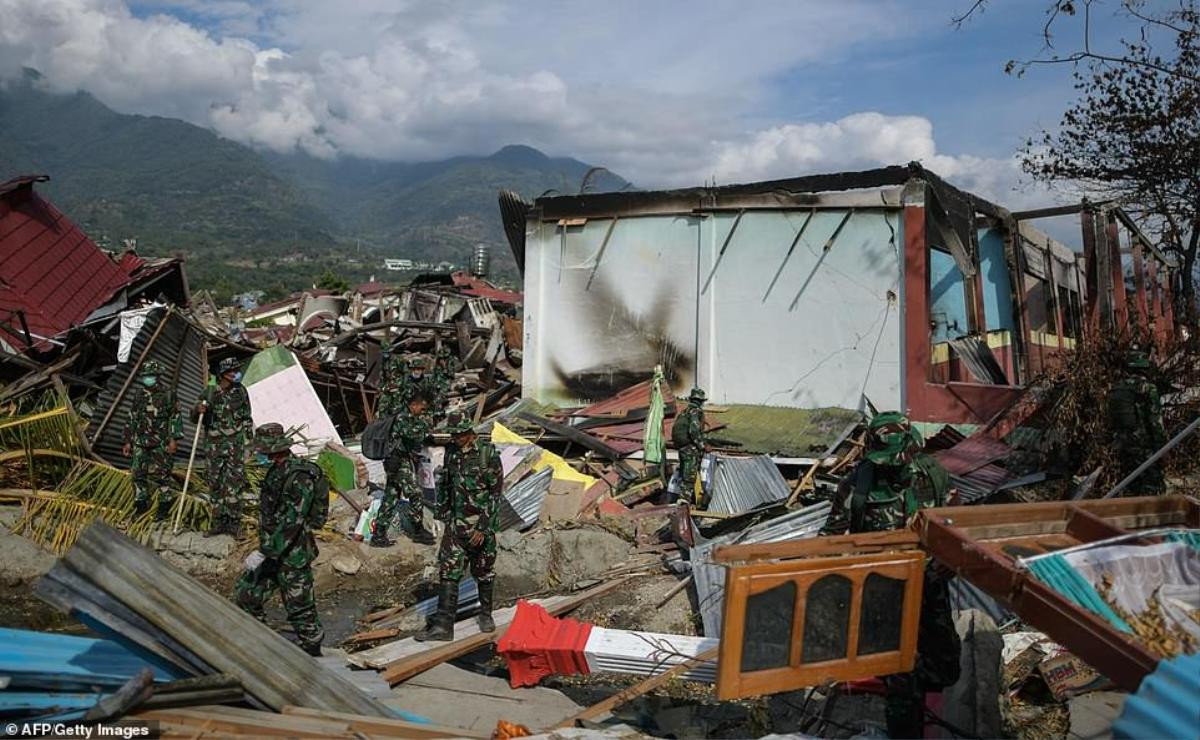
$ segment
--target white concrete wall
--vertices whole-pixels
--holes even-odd
[[[576,401],[587,385],[577,382],[580,373],[611,374],[619,387],[625,377],[648,373],[659,361],[677,370],[676,389],[686,389],[696,382],[692,367],[698,367],[699,381],[714,402],[759,404],[812,408],[834,406],[856,408],[864,391],[878,408],[901,407],[900,259],[902,240],[897,209],[854,211],[823,260],[823,248],[847,210],[817,210],[787,262],[784,258],[808,211],[746,211],[718,264],[718,255],[737,213],[697,216],[646,216],[619,219],[601,256],[600,247],[612,219],[593,219],[564,231],[555,223],[532,223],[526,243],[524,393],[544,401]]]

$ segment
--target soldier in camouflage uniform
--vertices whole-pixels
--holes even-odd
[[[171,485],[172,458],[177,448],[177,440],[182,437],[182,423],[175,394],[163,381],[161,364],[154,360],[148,360],[142,366],[137,386],[134,390],[128,418],[124,430],[123,454],[130,459],[130,469],[134,491],[135,514],[140,515],[148,511],[156,497],[157,501],[156,518],[161,520],[167,517],[175,495]]]
[[[439,549],[439,573],[441,581],[438,608],[427,630],[415,636],[416,640],[452,641],[457,610],[458,584],[468,567],[478,586],[480,609],[477,619],[481,632],[492,632],[495,628],[492,613],[494,601],[494,565],[496,554],[496,536],[499,524],[499,506],[503,483],[503,474],[499,453],[490,442],[479,438],[467,419],[455,416],[448,422],[448,430],[453,437],[454,445],[448,449],[438,492],[437,517],[447,525]]]
[[[695,491],[697,477],[705,451],[705,437],[703,405],[706,399],[704,391],[699,388],[693,388],[688,398],[688,405],[674,420],[671,436],[679,457],[679,470],[680,498],[688,503],[702,506],[707,503],[701,500]]]
[[[208,386],[204,394],[192,411],[192,419],[195,423],[203,413],[204,421],[209,490],[215,509],[213,522],[208,534],[237,534],[240,528],[242,496],[245,485],[245,467],[247,447],[253,432],[250,403],[246,389],[240,382],[239,362],[231,357],[223,360],[217,368],[218,381],[215,386]]]
[[[418,528],[412,519],[411,506],[421,506],[421,493],[417,482],[415,468],[417,458],[431,429],[430,421],[426,415],[429,399],[421,393],[409,398],[407,412],[397,415],[390,427],[390,449],[384,464],[387,480],[383,498],[378,510],[370,543],[371,547],[389,547],[395,543],[387,536],[389,526],[399,510],[402,518],[402,527],[406,534],[417,540]]]
[[[1147,354],[1136,350],[1128,353],[1125,364],[1125,374],[1111,387],[1106,400],[1108,424],[1114,435],[1114,446],[1122,480],[1168,442],[1163,420],[1159,386],[1152,380],[1153,368]],[[1166,490],[1161,459],[1145,471],[1124,490],[1124,496],[1159,495]]]
[[[449,348],[443,345],[436,351],[433,370],[431,374],[430,386],[432,391],[432,413],[435,421],[439,421],[445,417],[449,402],[449,395],[455,373],[454,368],[454,362]]]
[[[384,343],[382,353],[378,401],[376,407],[376,416],[381,417],[400,413],[405,408],[404,395],[406,384],[407,363],[398,352],[393,351],[389,344]]]
[[[235,601],[239,607],[265,623],[264,602],[278,589],[289,622],[294,629],[298,644],[310,655],[319,656],[324,635],[315,604],[313,575],[311,565],[319,552],[311,529],[320,527],[328,511],[328,489],[323,485],[323,473],[317,465],[292,456],[290,448],[293,443],[280,424],[270,423],[259,427],[255,434],[255,449],[269,457],[271,463],[260,489],[259,549],[246,560],[246,568],[235,586]]]
[[[918,509],[945,505],[949,495],[949,476],[937,461],[921,452],[925,442],[904,416],[896,411],[876,414],[869,424],[866,456],[841,483],[823,534],[838,534],[892,530],[904,527]],[[925,571],[915,669],[909,673],[885,676],[888,735],[894,738],[923,737],[924,699],[926,691],[943,689],[957,681],[959,673],[960,640],[954,627],[949,600],[948,579],[931,561]]]

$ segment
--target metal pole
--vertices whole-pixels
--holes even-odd
[[[1198,417],[1137,468],[1102,497],[1106,499],[1115,496],[1135,480],[1158,460],[1192,433],[1200,424],[1200,417]]]

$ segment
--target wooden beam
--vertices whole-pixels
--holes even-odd
[[[593,720],[610,713],[614,709],[658,687],[696,667],[717,657],[720,650],[719,646],[710,649],[657,675],[649,677],[635,685],[627,688],[565,720],[555,727],[560,728],[575,727],[579,722]]]
[[[778,559],[785,559],[874,552],[889,550],[906,550],[915,548],[919,542],[918,534],[908,529],[890,531],[832,536],[793,541],[725,546],[717,547],[712,555],[713,561],[722,563]]]
[[[421,653],[404,658],[389,665],[380,675],[393,686],[440,664],[458,657],[497,640],[504,632],[504,625],[497,625],[497,629],[490,633],[481,633],[439,645]],[[593,587],[547,609],[552,616],[557,616],[572,610],[597,597],[613,590],[626,581],[628,577],[611,580]]]
[[[528,411],[518,412],[518,417],[535,424],[550,432],[557,434],[594,452],[611,461],[618,461],[621,457],[619,452],[594,436]]]

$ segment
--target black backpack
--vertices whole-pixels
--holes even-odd
[[[361,436],[361,453],[366,459],[378,461],[386,459],[390,448],[390,442],[391,428],[396,416],[389,415],[381,417],[367,425]]]
[[[299,462],[289,476],[302,475],[308,475],[313,479],[314,491],[313,499],[308,510],[304,512],[306,521],[309,529],[319,529],[323,527],[328,517],[330,488],[328,479],[325,473],[316,463],[307,460]],[[290,476],[285,486],[285,490],[292,482]]]

